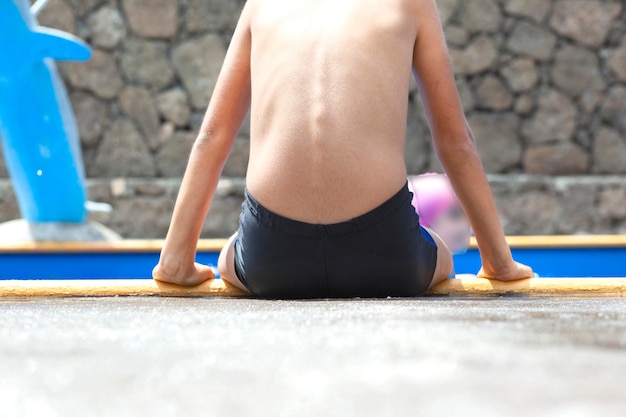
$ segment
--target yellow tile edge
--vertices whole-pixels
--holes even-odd
[[[0,281],[0,298],[15,297],[92,297],[137,296],[194,297],[249,297],[246,293],[219,280],[210,280],[196,287],[182,287],[170,284],[161,283],[148,279],[139,280],[12,280]],[[535,296],[552,295],[569,295],[626,297],[626,278],[539,278],[505,283],[481,279],[463,279],[447,280],[429,291],[428,295],[446,295],[465,296],[514,294]]]

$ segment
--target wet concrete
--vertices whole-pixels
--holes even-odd
[[[417,300],[365,300],[286,302],[251,300],[139,298],[0,300],[0,416],[116,416],[436,416],[626,416],[626,299],[529,299],[502,297],[477,299],[426,298]]]

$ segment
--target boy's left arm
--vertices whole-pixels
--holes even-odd
[[[153,278],[157,280],[181,285],[194,286],[215,276],[209,267],[194,263],[198,240],[224,165],[231,150],[238,131],[249,108],[251,92],[250,59],[251,38],[248,13],[245,6],[234,34],[201,127],[200,133],[194,144],[173,212],[172,219],[158,265],[153,269]]]

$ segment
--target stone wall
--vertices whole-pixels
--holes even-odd
[[[491,175],[507,233],[626,233],[626,181],[618,175],[626,174],[626,2],[621,0],[438,0],[464,107],[476,137],[487,170]],[[232,32],[244,0],[52,0],[40,16],[40,23],[76,34],[90,43],[95,51],[90,62],[59,64],[76,112],[92,200],[112,202],[115,212],[105,222],[128,238],[163,237],[186,160],[208,102]],[[245,122],[224,172],[225,179],[203,236],[226,236],[235,227],[248,154],[249,128]],[[409,119],[407,133],[407,163],[410,174],[439,169],[415,86],[409,94]],[[0,221],[18,217],[17,210],[0,157]]]

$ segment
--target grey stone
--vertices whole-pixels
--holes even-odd
[[[24,220],[15,220],[0,224],[0,245],[12,245],[37,242],[85,242],[104,241],[108,242],[121,240],[121,236],[101,224],[95,222],[81,223],[29,223]]]
[[[188,30],[192,32],[218,31],[225,30],[231,31],[236,25],[241,9],[241,5],[239,1],[231,0],[227,1],[219,0],[189,0],[186,10],[185,16],[185,20]]]
[[[151,149],[156,149],[160,145],[158,141],[160,126],[159,116],[151,95],[147,89],[141,87],[127,86],[120,95],[119,100],[121,111],[131,118],[139,128]]]
[[[594,53],[582,48],[570,45],[565,45],[556,53],[554,66],[552,67],[551,76],[555,84],[572,95],[577,96],[587,90],[597,91],[605,89],[606,85],[600,73],[598,57]]]
[[[2,147],[1,136],[0,139],[0,178],[7,178],[8,176],[8,172],[6,164],[3,153]]]
[[[109,113],[107,104],[89,94],[79,90],[72,93],[70,97],[78,126],[81,143],[87,147],[92,147],[96,145],[107,127],[109,120]]]
[[[503,226],[509,234],[518,235],[549,235],[554,233],[557,220],[557,211],[558,205],[556,196],[544,193],[536,192],[529,192],[517,195],[510,195],[503,199],[497,199]]]
[[[522,157],[522,147],[519,139],[516,133],[518,129],[520,121],[516,115],[508,113],[493,114],[491,113],[474,113],[468,117],[468,122],[473,132],[486,172],[493,173],[505,172],[510,169],[520,164]]]
[[[446,40],[448,44],[462,47],[466,45],[469,40],[470,35],[468,31],[463,27],[450,24],[445,27],[445,34]]]
[[[88,167],[89,176],[112,177],[150,177],[156,174],[154,163],[150,154],[148,147],[141,138],[139,133],[131,121],[124,119],[118,119],[105,134],[93,164]]]
[[[170,38],[175,36],[178,28],[178,1],[170,0],[122,0],[122,5],[129,25],[132,32],[137,35],[148,38]]]
[[[149,41],[138,39],[130,39],[124,43],[124,46],[121,61],[121,67],[124,74],[129,80],[137,83],[146,85],[157,89],[161,89],[170,85],[175,80],[175,72],[167,56],[167,44],[157,41]]]
[[[599,194],[598,205],[598,210],[601,215],[611,220],[621,220],[626,219],[626,185],[618,188],[611,188],[604,190]]]
[[[5,179],[0,181],[0,222],[4,222],[8,221],[13,220],[20,217],[20,212],[16,198],[13,189],[11,181]]]
[[[91,41],[95,46],[103,48],[115,48],[126,35],[126,26],[122,16],[117,8],[109,5],[99,9],[88,17],[87,23],[91,36]]]
[[[575,107],[569,99],[563,94],[554,90],[548,89],[543,89],[539,95],[538,104],[538,108],[534,116],[529,120],[523,124],[522,131],[525,138],[531,143],[538,143],[552,141],[567,141],[571,139],[576,129],[578,113]]]
[[[609,67],[615,76],[621,81],[626,82],[626,39],[620,47],[615,49],[611,51],[607,62]]]
[[[225,49],[220,37],[214,34],[209,34],[199,38],[186,41],[175,48],[172,53],[172,59],[174,64],[191,99],[192,106],[196,109],[204,109],[208,104],[211,96],[225,56]]]
[[[123,86],[123,82],[120,76],[114,56],[107,52],[100,50],[94,50],[91,59],[86,62],[70,62],[64,63],[63,67],[71,85],[78,88],[84,88],[92,92],[100,98],[109,99],[116,97]]]
[[[203,227],[203,235],[207,235],[227,237],[231,235],[237,230],[239,223],[239,214],[241,210],[241,203],[243,202],[245,182],[245,179],[221,179],[217,188],[214,199]]]
[[[67,0],[78,17],[84,17],[93,10],[97,7],[106,2],[106,0]]]
[[[192,147],[196,138],[196,134],[185,132],[177,132],[165,142],[156,156],[156,162],[159,174],[163,177],[182,177],[185,171]]]
[[[455,14],[459,4],[459,0],[438,0],[436,1],[441,21],[445,26],[454,14]]]
[[[464,49],[450,48],[450,52],[455,71],[460,74],[471,75],[477,74],[485,71],[491,68],[494,64],[497,57],[498,51],[495,41],[488,36],[480,36],[473,41]]]
[[[471,32],[493,32],[498,29],[502,21],[502,15],[497,0],[473,0],[461,2],[462,8],[459,19],[464,27]]]
[[[525,172],[530,174],[553,175],[577,175],[587,173],[589,168],[589,157],[585,151],[578,146],[572,143],[561,143],[552,145],[544,145],[532,146],[527,149],[524,158],[524,164]]]
[[[40,25],[60,30],[74,34],[77,33],[76,19],[72,7],[64,0],[51,0],[40,13],[37,18]]]
[[[158,95],[156,101],[157,107],[161,115],[167,120],[171,122],[176,126],[181,127],[186,126],[189,122],[191,114],[191,110],[188,104],[187,96],[182,88],[173,88]]]
[[[539,72],[534,60],[527,58],[517,58],[510,62],[499,71],[505,79],[509,87],[515,92],[522,92],[530,90],[536,85],[539,80]]]
[[[464,112],[469,112],[475,109],[476,103],[473,93],[471,90],[469,85],[464,77],[457,77],[457,87],[461,100]]]
[[[558,203],[559,207],[555,233],[563,235],[568,234],[587,234],[591,232],[593,221],[588,209],[595,211],[596,201],[595,187],[583,184],[567,184],[559,193]]]
[[[476,98],[479,107],[483,109],[489,109],[497,111],[502,111],[510,109],[513,104],[513,96],[506,88],[498,77],[493,75],[487,75],[478,86],[476,90]]]
[[[626,135],[626,86],[618,84],[616,84],[609,89],[603,102],[600,110],[600,114],[603,120],[610,124],[619,130],[622,134]]]
[[[545,0],[506,0],[505,7],[505,11],[513,15],[527,17],[539,22],[543,21],[550,9],[550,2]]]
[[[532,113],[535,108],[535,101],[532,96],[528,95],[520,95],[516,100],[514,106],[514,110],[517,114],[526,116]]]
[[[244,136],[238,136],[234,142],[233,147],[230,153],[227,161],[224,167],[223,173],[222,175],[229,177],[245,177],[247,173],[247,169],[250,152],[250,139]]]
[[[557,41],[557,37],[553,34],[544,28],[521,20],[514,28],[507,43],[508,50],[516,54],[529,56],[541,61],[545,61],[549,60],[551,56]]]
[[[583,112],[585,112],[589,114],[593,113],[604,98],[603,92],[586,90],[582,92],[579,98],[579,103],[581,108]]]
[[[609,32],[612,23],[621,12],[622,8],[621,2],[613,1],[589,0],[559,0],[555,2],[550,24],[559,34],[568,37],[588,46],[597,47],[603,44]]]
[[[169,196],[156,197],[148,196],[138,196],[133,198],[123,198],[115,201],[113,211],[110,218],[106,223],[107,226],[115,230],[127,239],[162,239],[166,236],[174,206],[175,196]],[[134,219],[129,222],[128,219]]]
[[[602,127],[599,131],[594,139],[593,146],[593,171],[598,174],[626,174],[626,138],[613,129]]]

